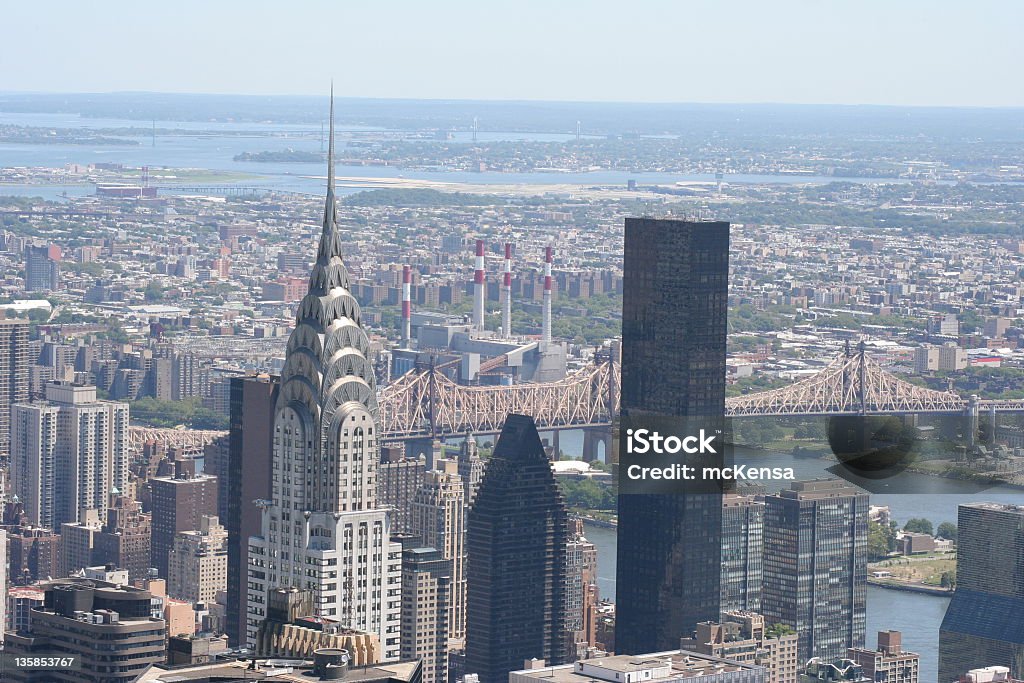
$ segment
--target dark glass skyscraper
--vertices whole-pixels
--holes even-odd
[[[564,603],[567,511],[532,417],[509,414],[469,512],[467,528],[467,629],[466,672],[479,674],[481,683],[506,683],[510,671],[521,669],[524,661],[533,658],[543,659],[550,665],[564,662],[565,616]]]
[[[621,417],[720,417],[724,414],[729,236],[729,223],[646,219],[626,219],[625,234]],[[680,637],[690,635],[698,622],[718,620],[721,609],[721,552],[722,496],[695,492],[673,494],[619,495],[616,651],[632,655],[677,649]]]
[[[221,490],[228,490],[228,500],[221,502],[226,514],[223,523],[228,532],[228,574],[226,631],[233,646],[244,643],[247,605],[246,582],[247,538],[259,534],[261,527],[261,515],[255,501],[270,498],[272,494],[271,469],[274,409],[279,389],[279,377],[256,376],[251,377],[235,377],[230,380],[230,430],[226,471],[222,473],[227,479],[226,486],[220,481]]]
[[[1024,678],[1024,506],[989,503],[972,503],[958,506],[957,586],[940,628],[939,657],[939,681],[955,681],[970,669],[996,665],[1010,667],[1011,676],[1016,679]]]

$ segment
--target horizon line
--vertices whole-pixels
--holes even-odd
[[[936,109],[1013,110],[1024,109],[1024,103],[1018,104],[901,104],[866,102],[815,102],[747,101],[618,100],[582,99],[498,98],[440,97],[405,97],[389,96],[341,95],[335,97],[340,101],[351,100],[393,102],[422,102],[536,104],[614,105],[656,106],[745,106],[875,108],[904,109]],[[54,90],[0,90],[0,96],[12,95],[25,96],[103,96],[132,95],[157,95],[207,97],[241,97],[285,99],[290,98],[305,98],[314,99],[323,96],[315,94],[273,94],[261,93],[131,90],[62,91]]]

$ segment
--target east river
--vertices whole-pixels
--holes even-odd
[[[902,631],[904,648],[921,654],[921,683],[937,682],[938,632],[949,598],[873,587],[869,586],[867,606],[867,645],[874,648],[877,631],[890,629]],[[882,493],[871,495],[871,504],[889,506],[893,519],[902,524],[912,517],[925,517],[937,525],[945,521],[956,522],[957,504],[982,501],[1024,504],[1024,491],[1006,487],[996,487],[981,491],[969,483],[921,475],[903,474],[889,486],[896,491],[912,490],[926,492],[918,494]],[[586,537],[597,546],[599,585],[602,597],[614,600],[616,568],[616,531],[612,529],[587,525]],[[809,479],[830,475],[824,470],[834,462],[817,459],[798,459],[784,454],[766,454],[758,458],[758,463],[769,467],[790,466],[796,469],[798,479]],[[563,436],[560,443],[565,450],[567,441]]]

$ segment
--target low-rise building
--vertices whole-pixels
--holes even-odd
[[[569,665],[545,666],[542,660],[524,661],[525,669],[509,672],[509,683],[680,683],[684,681],[699,681],[703,683],[767,683],[767,670],[763,667],[681,650],[639,655],[617,655],[581,660]]]
[[[752,612],[735,611],[725,613],[720,622],[700,622],[693,637],[681,639],[680,649],[730,660],[759,665],[767,668],[767,683],[796,683],[798,667],[797,654],[798,637],[792,630],[784,628],[767,629],[763,616]]]
[[[848,658],[863,668],[866,676],[877,683],[918,683],[920,658],[919,654],[903,650],[901,631],[878,631],[877,638],[877,648],[873,650],[866,648],[848,648]]]

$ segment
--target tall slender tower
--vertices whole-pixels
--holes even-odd
[[[532,417],[509,414],[467,518],[467,623],[466,672],[479,674],[480,683],[505,683],[509,672],[521,668],[525,659],[538,658],[553,666],[566,661],[565,604],[568,521],[566,508]]]
[[[552,274],[553,248],[548,245],[545,250],[544,279],[542,325],[542,341],[546,342],[550,342],[552,337],[551,330],[551,309],[552,287]]]
[[[390,521],[386,510],[375,508],[375,477],[379,454],[376,389],[367,336],[362,327],[360,308],[351,291],[338,228],[334,181],[334,130],[332,93],[328,159],[328,185],[321,238],[307,293],[298,307],[295,328],[289,338],[274,415],[271,499],[262,501],[262,535],[250,537],[246,641],[253,645],[274,589],[288,586],[308,593],[316,616],[356,630],[378,634],[385,662],[400,656],[401,576],[401,545],[390,541]]]
[[[410,517],[410,532],[421,539],[424,545],[437,549],[443,558],[451,562],[451,593],[449,602],[448,637],[452,639],[465,638],[465,596],[466,590],[465,567],[465,514],[466,501],[463,483],[454,460],[442,459],[435,463],[436,469],[426,473],[425,480],[413,499]]]
[[[404,348],[409,348],[411,343],[411,267],[404,264],[403,269],[402,298],[402,344]]]
[[[511,338],[512,334],[512,255],[513,245],[510,243],[505,243],[503,293],[503,306],[502,333],[505,338]]]
[[[628,218],[625,225],[621,414],[624,419],[653,416],[719,418],[724,416],[729,223]],[[677,648],[681,637],[689,636],[698,622],[716,620],[720,617],[722,558],[722,496],[713,494],[683,492],[672,494],[619,494],[616,651],[625,654],[641,654]]]
[[[0,459],[11,456],[10,445],[12,405],[29,401],[29,321],[19,319],[5,319],[0,312]]]
[[[485,328],[485,291],[486,287],[485,282],[485,263],[484,254],[485,244],[483,239],[476,239],[476,248],[474,280],[474,307],[473,324],[477,331],[483,331]]]

